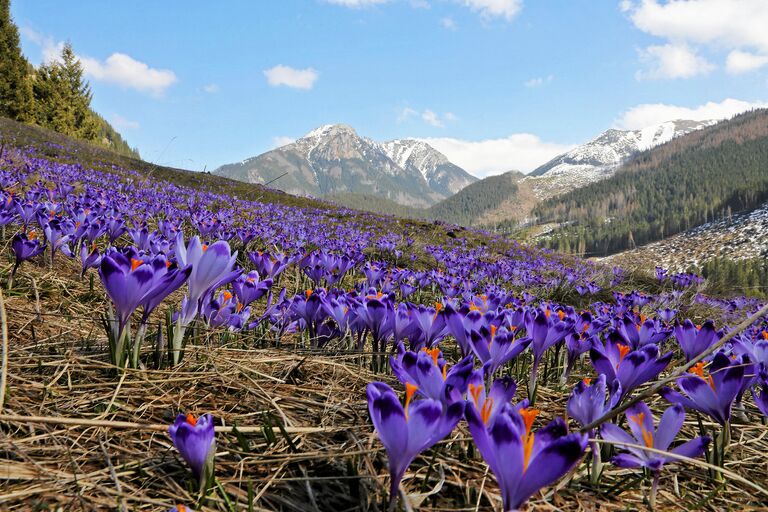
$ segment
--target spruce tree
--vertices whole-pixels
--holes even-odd
[[[0,0],[0,115],[24,122],[32,121],[33,105],[33,100],[31,84],[29,74],[29,64],[21,53],[18,30],[11,18],[10,11],[10,0]]]

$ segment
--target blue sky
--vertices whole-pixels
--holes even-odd
[[[637,128],[670,119],[725,117],[768,101],[768,2],[761,0],[360,0],[163,1],[109,2],[102,1],[16,0],[11,3],[14,20],[21,29],[23,51],[34,64],[54,55],[62,41],[69,40],[84,64],[94,92],[93,105],[150,161],[202,171],[253,156],[325,124],[343,122],[375,140],[410,137],[427,139],[451,159],[479,177],[518,168],[526,172],[573,145],[584,142],[610,127]]]

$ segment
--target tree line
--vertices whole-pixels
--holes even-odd
[[[550,248],[590,255],[607,255],[655,241],[740,212],[752,210],[768,200],[768,110],[758,110],[738,116],[731,120],[679,138],[639,155],[624,165],[612,177],[543,202],[536,207],[533,212],[539,223],[557,223],[561,226],[541,243]]]
[[[91,108],[92,91],[84,76],[84,70],[70,43],[64,44],[58,59],[43,63],[36,68],[30,64],[21,52],[18,29],[11,18],[10,9],[10,0],[0,0],[0,115],[21,122],[41,126],[66,135],[108,147],[123,155],[139,158],[138,151],[131,148],[115,129]]]

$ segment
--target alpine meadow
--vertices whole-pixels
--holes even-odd
[[[303,512],[767,510],[768,501],[768,4],[765,0],[322,0],[203,2],[0,0],[0,452],[0,510],[25,511]]]

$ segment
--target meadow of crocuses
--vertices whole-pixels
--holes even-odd
[[[755,506],[768,503],[763,484],[740,476],[739,462],[730,455],[744,425],[759,425],[768,411],[768,325],[760,303],[752,299],[707,297],[701,279],[691,274],[669,274],[661,268],[639,279],[628,269],[611,268],[542,251],[480,233],[456,233],[451,226],[409,223],[336,208],[306,208],[246,200],[210,190],[187,188],[124,169],[98,170],[49,160],[31,148],[8,150],[0,158],[0,223],[12,259],[3,272],[9,292],[29,286],[25,273],[78,263],[82,279],[93,279],[95,293],[103,293],[102,322],[108,368],[117,378],[131,370],[172,370],[185,362],[187,343],[201,331],[224,332],[229,343],[239,340],[246,349],[310,350],[313,358],[328,353],[358,354],[352,365],[377,377],[358,392],[367,403],[370,425],[386,455],[387,480],[377,480],[387,503],[369,502],[360,508],[412,509],[411,497],[421,484],[408,472],[416,458],[433,459],[446,443],[468,443],[462,464],[486,467],[493,477],[477,495],[477,509],[518,510],[534,497],[539,505],[552,497],[552,489],[568,486],[609,503],[619,488],[600,483],[604,473],[618,471],[641,478],[645,504],[653,509],[667,472],[684,465],[707,495],[736,477],[748,481],[745,502]],[[210,501],[217,490],[216,454],[218,417],[182,405],[167,434],[188,468],[199,499],[175,509],[239,509],[229,501]],[[668,493],[678,493],[677,474]]]

